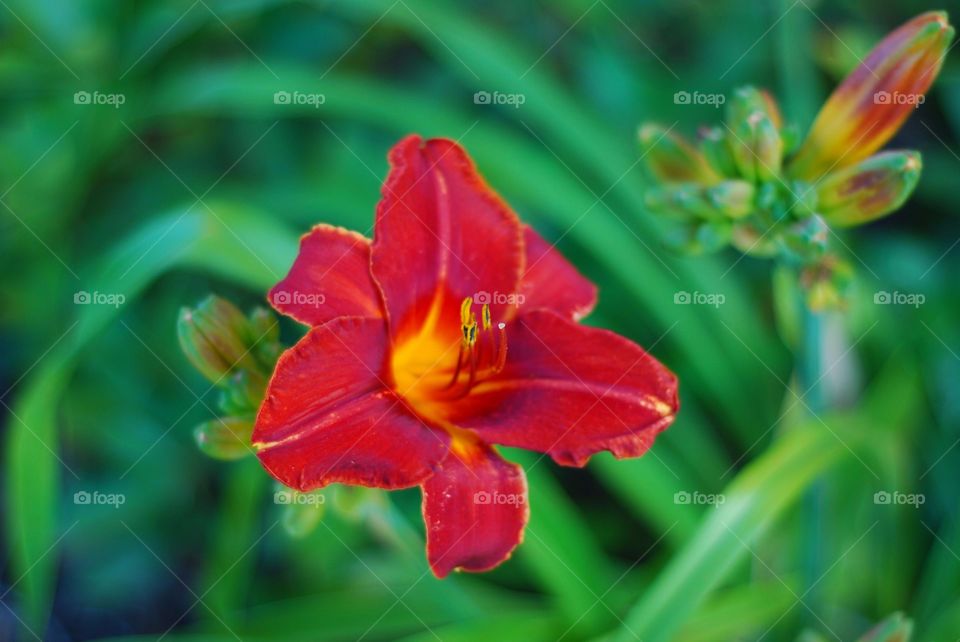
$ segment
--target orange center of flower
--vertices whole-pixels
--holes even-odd
[[[506,363],[507,341],[504,322],[493,324],[489,304],[482,304],[479,309],[480,319],[476,318],[474,300],[469,296],[461,302],[459,334],[454,332],[454,328],[440,327],[439,314],[434,310],[419,331],[397,342],[391,356],[391,371],[395,389],[422,417],[444,425],[449,418],[449,403],[465,396],[479,383],[500,372]]]

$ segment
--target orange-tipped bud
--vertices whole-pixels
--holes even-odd
[[[697,148],[681,136],[654,124],[646,124],[641,126],[638,133],[646,165],[655,178],[662,182],[693,182],[703,184],[712,184],[720,181],[720,176],[710,166]]]
[[[928,12],[916,17],[887,35],[847,77],[833,93],[820,111],[808,136],[788,166],[788,173],[795,178],[813,180],[832,170],[852,165],[870,156],[893,136],[908,116],[924,99],[924,95],[938,74],[954,33],[944,12]]]
[[[817,188],[818,210],[831,225],[843,227],[858,225],[877,219],[898,209],[909,197],[918,183],[922,165],[919,153],[908,151],[892,151],[877,154],[855,165],[829,175]]]

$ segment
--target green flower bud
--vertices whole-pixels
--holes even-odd
[[[320,522],[324,514],[326,499],[326,495],[322,489],[303,493],[283,487],[275,492],[274,499],[276,503],[283,504],[283,512],[281,520],[284,530],[294,538],[303,538],[310,534]]]
[[[646,124],[640,127],[638,134],[646,165],[655,178],[662,182],[694,182],[708,184],[716,183],[720,178],[697,149],[681,136],[656,124]]]
[[[209,380],[218,385],[223,385],[225,376],[235,369],[255,369],[260,368],[250,351],[251,341],[247,318],[234,305],[221,298],[210,296],[195,309],[182,309],[178,321],[178,338],[182,349],[193,365]]]
[[[707,197],[712,206],[724,215],[730,218],[736,219],[744,217],[755,211],[755,189],[753,184],[740,180],[728,180],[706,189]]]
[[[665,242],[668,247],[685,254],[697,255],[716,251],[723,248],[730,242],[732,231],[732,224],[728,221],[718,220],[678,227],[668,232],[665,237]]]
[[[815,312],[831,310],[842,310],[846,308],[848,296],[853,282],[853,269],[849,264],[832,255],[825,255],[818,261],[809,265],[802,270],[800,276],[800,282],[805,291],[807,306]]]
[[[774,232],[767,233],[763,230],[758,229],[754,223],[746,222],[734,224],[731,234],[731,243],[736,249],[745,254],[759,258],[770,258],[775,257],[779,250]]]
[[[829,174],[817,188],[818,206],[825,219],[833,225],[845,227],[863,224],[889,214],[899,208],[909,197],[919,181],[922,164],[919,153],[910,151],[890,151],[874,155],[857,164]]]
[[[725,129],[720,127],[714,127],[701,130],[700,151],[710,166],[720,175],[732,177],[737,175],[737,167],[731,151],[727,133]]]
[[[201,451],[213,458],[225,460],[233,460],[252,454],[251,437],[254,425],[252,421],[240,419],[235,417],[225,417],[206,422],[197,426],[194,432],[196,442]]]
[[[814,215],[791,225],[780,233],[779,240],[783,251],[805,262],[823,255],[826,250],[829,234],[829,228],[821,217]]]
[[[222,411],[230,416],[250,417],[254,416],[265,396],[267,381],[266,376],[256,371],[239,371],[232,374],[226,381],[225,385],[221,381],[222,389],[219,404]]]
[[[728,103],[726,112],[727,124],[731,131],[730,140],[732,154],[741,176],[749,181],[765,181],[772,180],[779,176],[782,164],[784,146],[779,132],[782,122],[778,107],[768,92],[751,87],[745,87],[736,90]]]
[[[384,493],[379,489],[354,486],[336,485],[331,487],[332,499],[332,504],[338,515],[355,522],[371,515],[384,512],[387,504]]]
[[[733,127],[734,135],[732,139],[732,153],[741,176],[748,181],[757,182],[776,180],[780,173],[783,154],[783,144],[776,126],[769,116],[756,110]]]
[[[645,204],[648,208],[657,213],[666,215],[679,220],[689,220],[693,218],[713,219],[720,218],[721,214],[712,203],[704,188],[697,184],[685,183],[652,188],[647,190],[644,196]]]
[[[250,332],[255,344],[254,350],[256,356],[263,365],[266,371],[272,371],[282,350],[279,340],[280,326],[277,318],[272,312],[261,307],[257,307],[251,313],[249,319]]]
[[[732,127],[747,120],[750,115],[758,112],[767,116],[778,130],[782,127],[782,118],[777,104],[769,92],[750,86],[746,86],[736,89],[727,104],[725,116],[727,124]]]

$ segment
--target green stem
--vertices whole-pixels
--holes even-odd
[[[822,380],[824,369],[822,352],[824,325],[823,314],[811,311],[804,301],[800,303],[802,333],[797,351],[797,363],[796,382],[803,407],[811,417],[816,417],[827,410],[827,402]],[[801,513],[804,535],[802,546],[803,552],[803,576],[805,590],[809,590],[808,602],[812,608],[806,611],[808,618],[812,618],[811,612],[817,612],[821,597],[815,587],[822,572],[822,526],[824,489],[822,480],[816,480],[804,494]]]

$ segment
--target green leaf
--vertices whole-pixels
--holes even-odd
[[[57,430],[57,406],[84,346],[120,313],[121,307],[102,305],[78,306],[80,313],[76,324],[45,358],[41,367],[27,379],[11,410],[13,417],[5,450],[6,498],[10,519],[5,522],[13,576],[21,578],[16,588],[23,595],[27,626],[38,629],[44,625],[52,596],[58,544],[57,505],[61,499],[59,480],[62,473]],[[97,275],[87,288],[92,292],[122,293],[129,306],[150,282],[177,264],[193,266],[263,291],[296,253],[296,237],[265,217],[231,204],[217,204],[210,210],[181,210],[153,219],[132,236],[120,242],[93,273]],[[258,260],[249,260],[250,246],[257,247]]]
[[[797,582],[781,576],[779,580],[758,582],[721,591],[688,620],[677,637],[685,642],[728,642],[732,640],[749,639],[765,632],[783,614],[796,605]]]
[[[837,438],[818,423],[801,426],[783,437],[739,475],[724,494],[726,501],[708,515],[696,535],[679,554],[674,557],[647,592],[629,613],[622,628],[613,639],[618,642],[639,638],[647,642],[665,642],[673,639],[682,625],[740,562],[748,557],[754,544],[784,512],[791,508],[805,489],[849,451]]]

